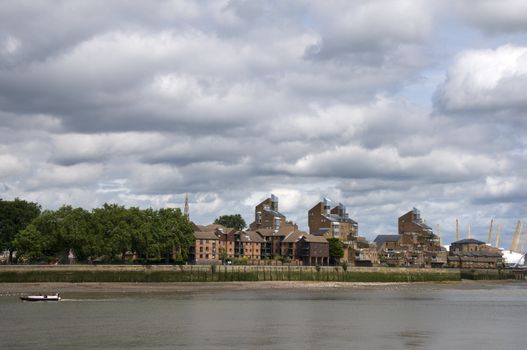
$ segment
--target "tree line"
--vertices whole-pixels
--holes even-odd
[[[127,208],[116,204],[106,204],[90,211],[65,205],[57,210],[42,210],[39,204],[18,199],[7,201],[0,199],[0,244],[4,251],[8,249],[11,261],[16,250],[16,262],[66,262],[71,251],[78,262],[117,262],[134,261],[143,263],[178,262],[186,261],[189,248],[193,243],[192,225],[179,208],[145,209],[134,207]]]

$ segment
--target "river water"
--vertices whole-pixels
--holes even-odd
[[[449,285],[435,284],[394,285],[352,288],[263,289],[171,292],[155,293],[64,293],[65,300],[58,303],[36,303],[22,302],[15,296],[0,296],[0,349],[443,349],[522,349],[527,339],[527,283],[491,284],[470,283]]]

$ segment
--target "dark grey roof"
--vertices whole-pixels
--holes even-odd
[[[328,220],[334,222],[339,222],[341,221],[341,217],[335,214],[325,214],[322,216]]]
[[[475,239],[463,239],[461,240],[450,243],[453,244],[476,244],[481,245],[486,243]]]
[[[315,231],[314,235],[322,236],[326,234],[329,230],[329,228],[321,228],[316,232]]]
[[[357,222],[350,218],[346,218],[338,215],[336,214],[323,214],[323,217],[330,221],[335,222],[346,222],[351,223],[357,225]]]
[[[425,229],[430,230],[431,230],[433,229],[424,223],[422,222],[413,222],[416,224],[420,226]]]
[[[374,240],[375,243],[379,246],[386,242],[397,242],[399,239],[399,235],[378,235]]]
[[[280,217],[284,217],[285,219],[285,215],[284,215],[279,212],[269,209],[264,209],[264,211],[268,212],[275,216]]]

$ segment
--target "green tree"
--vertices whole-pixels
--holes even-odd
[[[72,248],[78,260],[83,261],[90,257],[99,256],[102,250],[102,243],[100,238],[96,236],[96,231],[93,226],[90,213],[81,208],[73,208],[70,206],[64,206],[55,211],[45,211],[37,218],[32,222],[38,231],[44,238],[47,243],[44,249],[45,256],[54,256],[60,259],[64,259]]]
[[[240,214],[235,214],[233,215],[224,215],[219,217],[215,219],[214,224],[219,224],[229,228],[233,228],[238,230],[242,230],[247,226],[245,221]]]
[[[41,208],[39,204],[33,202],[29,202],[16,198],[12,201],[7,201],[0,199],[0,248],[9,250],[9,261],[11,262],[14,249],[14,240],[17,233],[26,228],[41,212]]]
[[[338,263],[341,258],[342,258],[344,254],[344,250],[342,242],[337,238],[330,238],[328,239],[329,247],[329,253],[330,263],[334,264]]]
[[[31,262],[41,260],[45,256],[44,251],[47,245],[45,238],[37,229],[35,225],[31,224],[17,234],[13,242],[13,246],[14,246],[17,252],[17,260]]]
[[[171,256],[175,260],[186,259],[188,250],[193,241],[192,228],[190,223],[179,208],[164,208],[166,209],[161,209],[157,212],[159,224],[158,226],[159,232],[159,238],[161,251],[167,263]]]
[[[112,261],[118,259],[124,261],[126,253],[131,250],[132,244],[132,224],[133,220],[131,211],[122,206],[114,204],[109,204],[105,203],[102,208],[97,208],[92,211],[92,219],[94,227],[97,233],[96,235],[101,242],[101,252]]]

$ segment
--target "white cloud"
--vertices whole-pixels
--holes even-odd
[[[0,14],[0,72],[0,195],[4,198],[20,197],[41,202],[46,209],[68,203],[89,208],[108,202],[146,207],[183,206],[184,192],[190,192],[192,219],[205,224],[222,214],[241,213],[248,222],[253,218],[253,207],[272,192],[280,196],[282,212],[307,230],[307,211],[325,195],[346,205],[369,239],[376,233],[394,233],[397,216],[417,205],[432,223],[441,222],[448,238],[456,215],[473,221],[474,233],[486,217],[500,215],[505,223],[524,215],[521,174],[525,172],[527,138],[524,134],[525,41],[513,34],[522,31],[523,4],[509,2],[447,2],[397,0],[296,2],[193,1],[160,1],[155,7],[143,2],[93,0],[89,2],[37,3],[27,6],[15,1],[2,4]],[[431,86],[453,60],[446,80],[439,89],[436,108],[428,103]],[[478,26],[486,35],[469,28],[466,24]],[[459,17],[444,10],[461,9]]]
[[[527,83],[527,48],[509,45],[505,45],[493,50],[469,50],[461,53],[449,69],[446,80],[440,87],[437,93],[438,104],[446,111],[459,112],[471,112],[483,114],[487,111],[498,112],[513,110],[521,110],[527,108],[527,103],[524,97],[523,88]],[[517,119],[519,113],[514,113]]]

